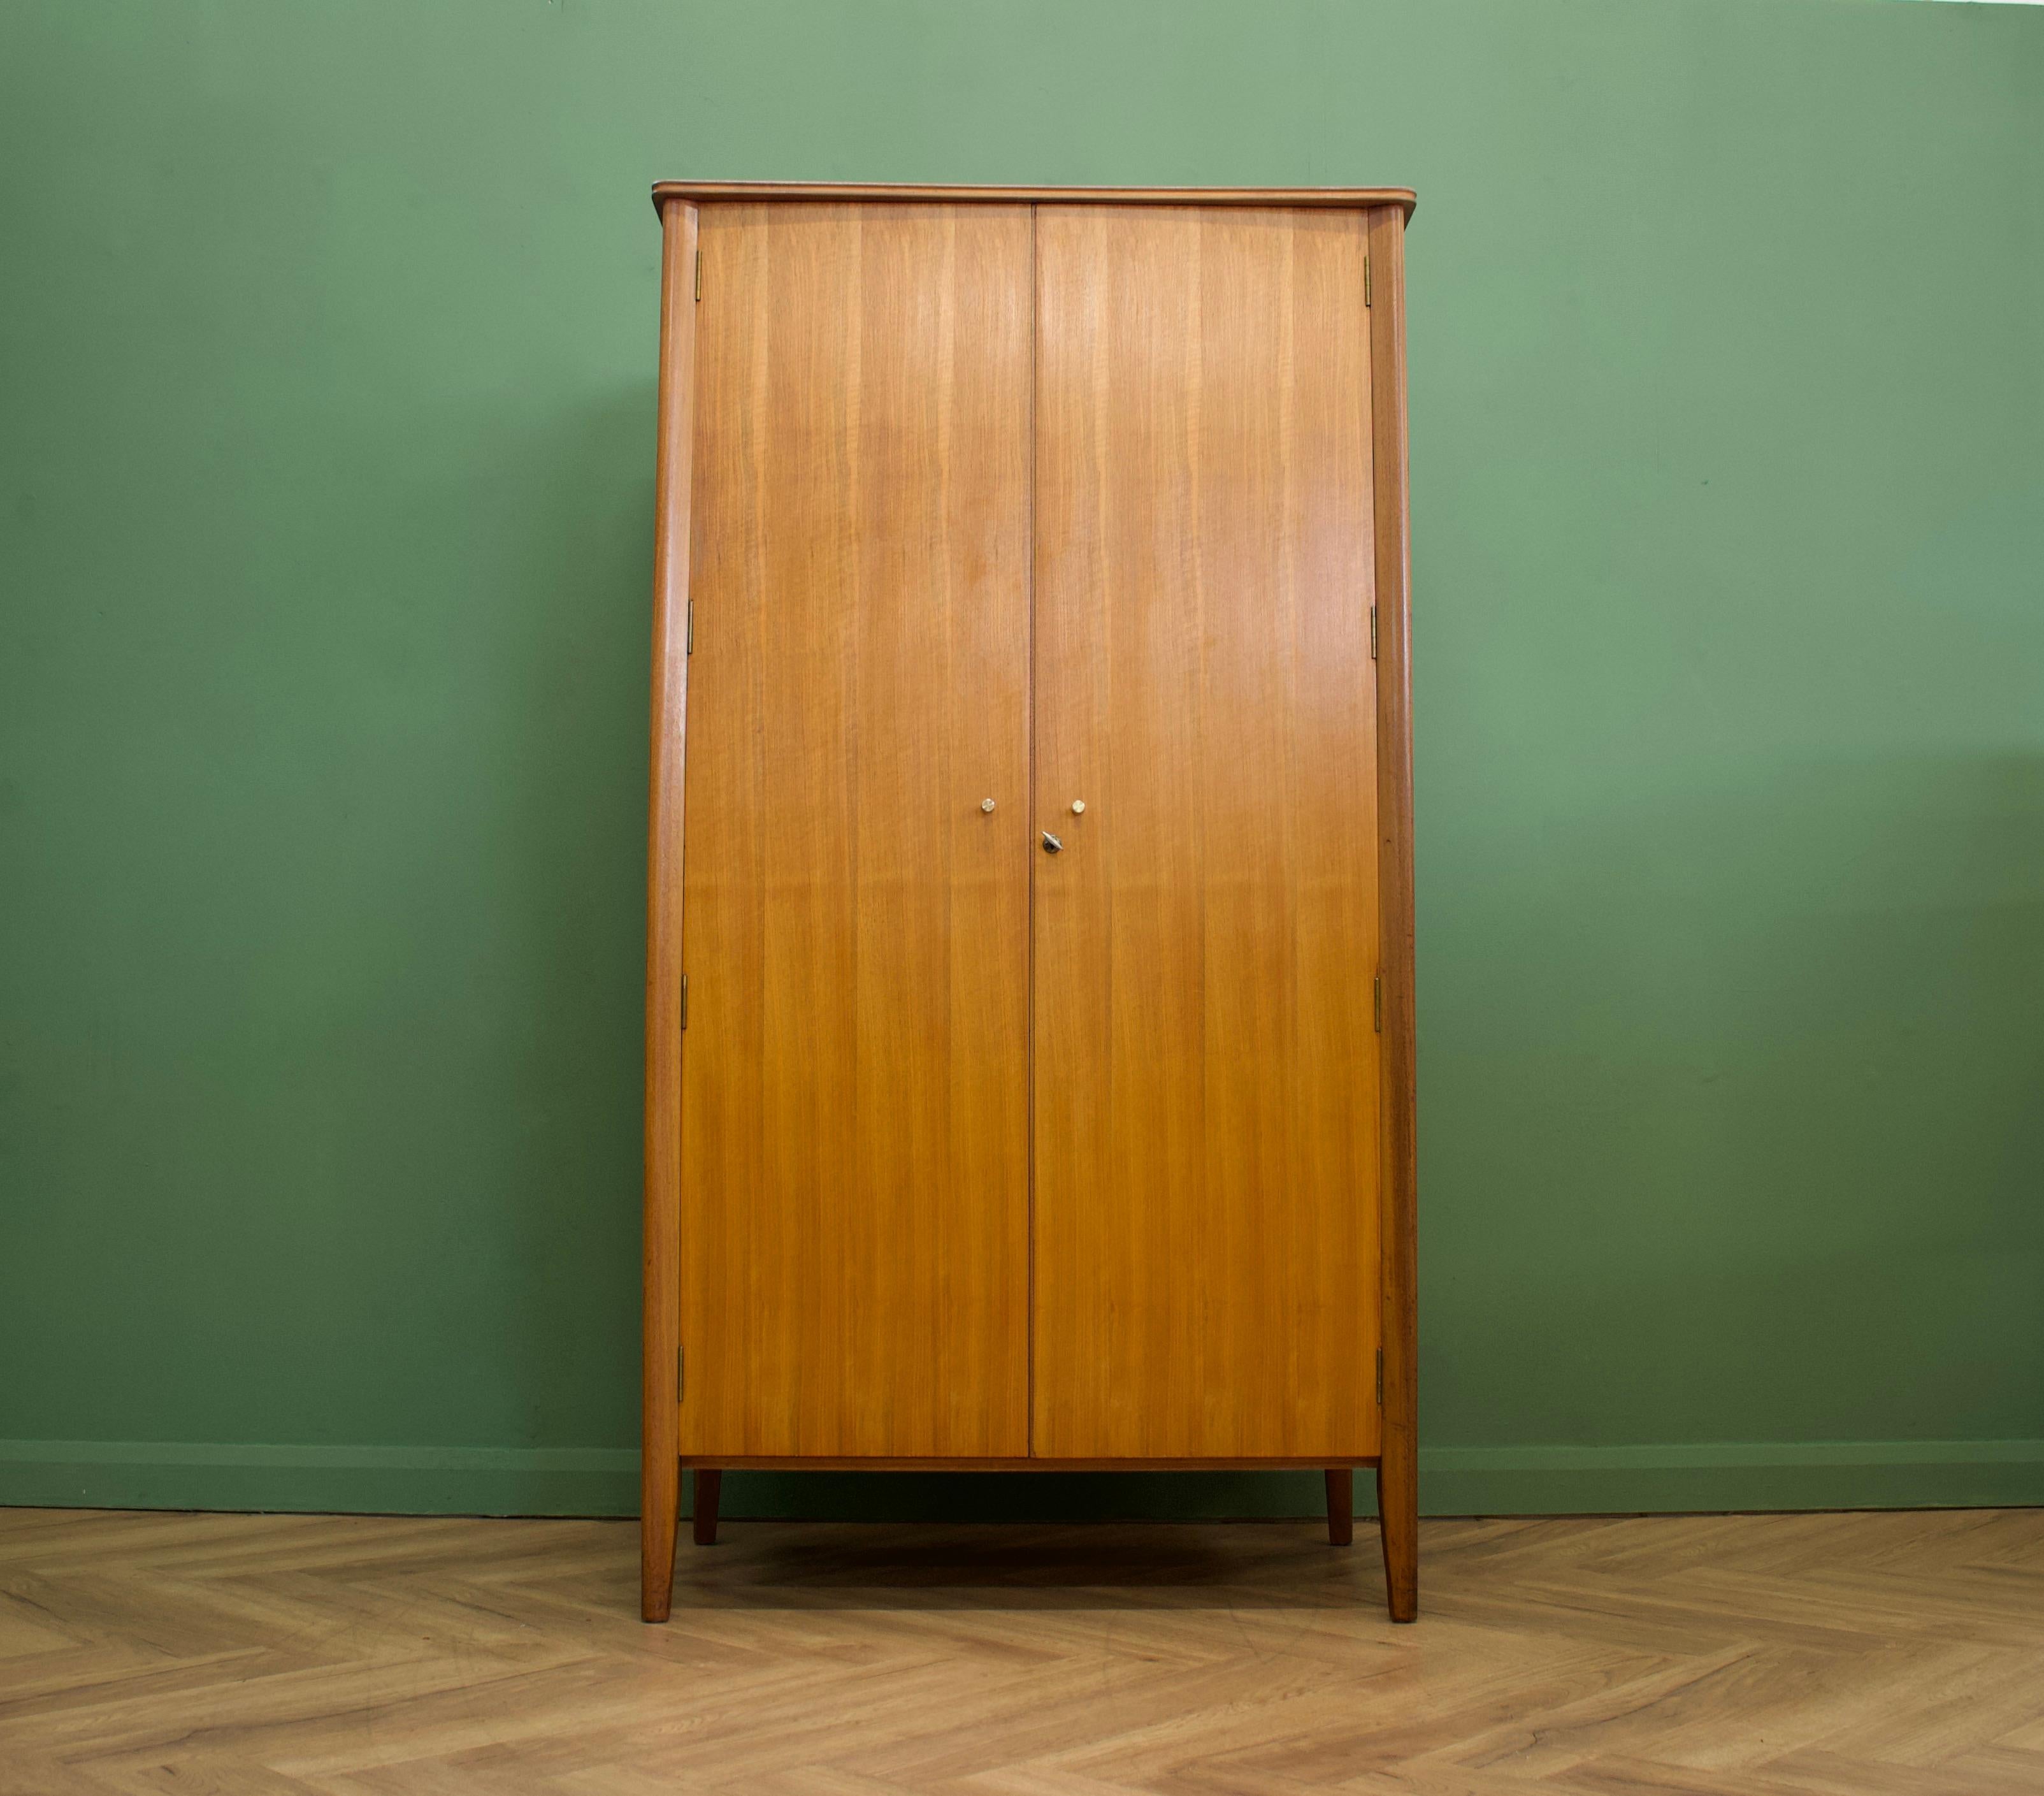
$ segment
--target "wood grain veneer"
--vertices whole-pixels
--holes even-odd
[[[697,536],[686,923],[690,1014],[683,1069],[681,1451],[690,1456],[1026,1456],[1028,1446],[1028,913],[1030,216],[1026,206],[798,205],[705,207],[697,366]]]
[[[1378,1336],[1376,749],[1369,613],[1374,578],[1370,352],[1362,213],[1062,206],[1037,217],[1036,583],[1037,823],[1065,846],[1036,860],[1034,907],[1034,1451],[1051,1456],[1353,1458],[1378,1449],[1374,1366]]]

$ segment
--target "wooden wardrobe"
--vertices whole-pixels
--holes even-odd
[[[1077,190],[672,183],[654,189],[664,233],[649,860],[644,1277],[643,1614],[668,1615],[682,1467],[696,1470],[696,1540],[712,1540],[723,1467],[1012,1470],[1322,1468],[1332,1540],[1348,1541],[1353,1468],[1376,1467],[1390,1613],[1416,1613],[1414,1027],[1402,238],[1414,197],[1404,190]]]

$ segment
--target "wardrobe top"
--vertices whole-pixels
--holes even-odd
[[[1359,209],[1396,203],[1409,221],[1417,204],[1412,190],[1396,187],[1348,188],[1109,187],[889,184],[758,181],[668,181],[655,183],[651,196],[657,213],[667,200],[761,202],[778,201],[825,202],[1039,203]]]

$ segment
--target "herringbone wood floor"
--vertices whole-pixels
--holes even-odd
[[[673,1623],[638,1622],[634,1525],[601,1521],[274,1517],[0,1510],[0,1790],[252,1796],[723,1791],[768,1796],[1043,1796],[1304,1792],[1794,1796],[2037,1796],[2044,1790],[2044,1511],[1439,1522],[1424,1527],[1422,1621],[1397,1629],[1385,1619],[1374,1539],[1331,1550],[1319,1524],[963,1528],[726,1523],[724,1544],[682,1550]]]

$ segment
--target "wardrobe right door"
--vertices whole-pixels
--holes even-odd
[[[1052,1458],[1339,1459],[1377,1454],[1379,1320],[1377,945],[1370,402],[1365,214],[1335,211],[1042,206],[1036,211],[1032,1050],[1033,1222],[1032,1452]]]

